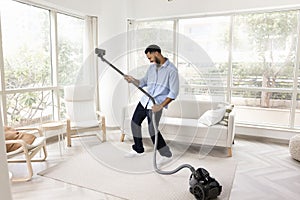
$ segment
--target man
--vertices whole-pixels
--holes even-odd
[[[174,100],[177,96],[179,92],[179,82],[178,71],[176,67],[166,58],[161,54],[161,48],[156,45],[151,45],[146,48],[145,53],[151,64],[150,65],[144,77],[139,80],[129,75],[125,75],[124,77],[128,82],[141,87],[147,87],[148,92],[155,100],[155,106],[153,103],[146,95],[143,96],[138,104],[132,117],[131,126],[134,142],[132,149],[129,153],[124,156],[129,157],[134,157],[144,155],[144,149],[142,140],[141,129],[141,125],[144,119],[147,117],[148,123],[148,130],[151,137],[153,144],[155,141],[155,132],[154,127],[152,121],[152,112],[156,113],[155,114],[156,124],[158,128],[159,123],[162,113],[163,108],[167,108],[168,104]],[[157,149],[161,156],[157,163],[159,167],[171,161],[172,159],[172,153],[166,143],[160,132],[158,131]]]

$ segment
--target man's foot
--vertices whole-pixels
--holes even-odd
[[[125,154],[125,157],[130,158],[143,156],[145,153],[143,152],[144,153],[139,153],[132,149],[131,151]]]
[[[159,168],[168,163],[172,161],[172,155],[171,157],[161,156],[161,157],[157,162],[157,167]]]

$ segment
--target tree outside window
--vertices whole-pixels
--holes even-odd
[[[280,126],[289,126],[291,117],[290,115],[292,106],[293,88],[297,39],[299,37],[297,32],[298,20],[298,11],[283,11],[276,12],[253,14],[238,15],[234,17],[232,64],[232,80],[234,89],[232,93],[232,101],[235,105],[242,106],[238,110],[240,118],[240,122]]]
[[[58,85],[54,80],[59,80],[61,85],[71,83],[78,75],[79,68],[82,66],[83,30],[83,20],[75,17],[59,14],[57,18],[58,22],[59,44],[59,51],[58,55],[59,61],[59,71],[58,69],[59,79],[53,72],[57,70],[51,61],[53,56],[51,48],[57,48],[51,45],[51,28],[50,24],[55,24],[50,16],[50,10],[45,9],[14,1],[6,1],[1,8],[1,22],[4,64],[2,82],[4,85],[4,91],[1,91],[2,97],[2,101],[6,109],[3,109],[5,124],[15,126],[28,125],[38,123],[43,113],[49,120],[55,116],[55,105],[59,97],[56,93]]]
[[[235,17],[233,37],[233,86],[242,87],[246,87],[275,88],[293,88],[293,79],[294,63],[296,54],[297,34],[297,11],[289,11],[287,12],[279,12],[255,14],[239,15]],[[272,104],[272,98],[284,100],[285,99],[290,99],[292,94],[287,95],[283,93],[272,94],[274,92],[262,90],[260,96],[260,107],[264,107],[268,108],[273,107],[277,107],[276,104]]]

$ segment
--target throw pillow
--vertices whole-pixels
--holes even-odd
[[[208,126],[212,126],[212,125],[216,124],[221,121],[225,113],[226,109],[224,108],[218,108],[220,109],[212,110],[208,110],[200,117],[198,121],[203,124]]]
[[[228,121],[230,112],[233,110],[234,106],[235,105],[231,104],[227,106],[226,107],[226,112],[225,112],[223,117],[221,121],[218,123],[225,126],[228,126]]]
[[[5,140],[22,140],[26,142],[28,144],[32,144],[36,137],[32,134],[20,132],[16,131],[14,128],[10,127],[4,127],[5,135]],[[9,152],[14,151],[21,147],[21,144],[15,143],[11,144],[6,144],[6,151]]]

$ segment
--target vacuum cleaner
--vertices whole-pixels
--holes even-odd
[[[222,190],[222,186],[213,178],[212,178],[207,170],[203,168],[198,168],[197,170],[189,164],[183,164],[173,170],[169,171],[163,171],[157,167],[156,159],[157,141],[157,135],[158,131],[155,119],[155,114],[156,113],[152,112],[152,116],[155,133],[154,153],[153,160],[153,165],[156,172],[163,175],[170,175],[176,173],[182,169],[186,168],[190,169],[191,173],[192,173],[189,178],[189,190],[194,196],[198,200],[208,200],[217,198],[221,194]],[[124,77],[125,74],[112,64],[103,57],[107,52],[103,49],[96,48],[95,53],[100,57],[102,61],[106,63]],[[133,83],[139,90],[149,97],[154,106],[156,104],[155,99],[147,92],[144,89]]]

